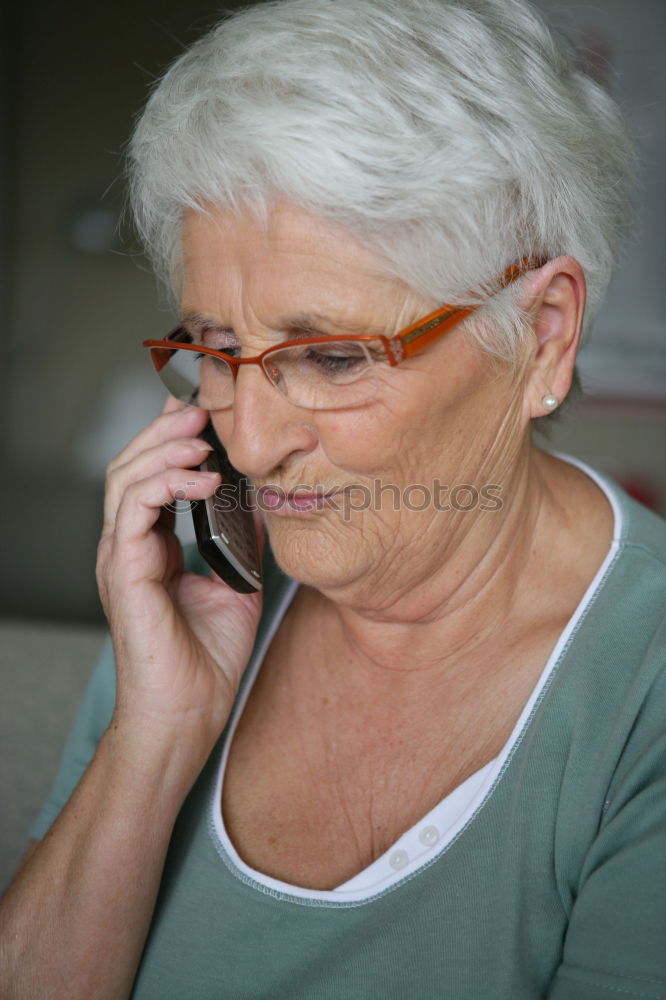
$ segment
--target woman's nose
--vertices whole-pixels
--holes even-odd
[[[234,404],[229,409],[212,414],[213,424],[226,449],[231,464],[250,479],[265,480],[277,468],[298,460],[316,448],[318,439],[309,411],[295,406],[269,381],[257,366],[240,366],[235,386]]]

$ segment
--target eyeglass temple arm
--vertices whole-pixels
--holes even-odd
[[[388,340],[388,346],[394,364],[417,353],[458,325],[479,308],[479,304],[467,307],[444,306],[401,331],[399,335]],[[528,271],[543,266],[546,261],[540,258],[526,257],[506,269],[500,280],[500,290],[508,286]]]

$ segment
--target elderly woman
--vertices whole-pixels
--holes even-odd
[[[114,705],[112,656],[105,655],[91,683],[50,798],[32,832],[39,841],[4,901],[9,944],[6,996],[155,1000],[442,997],[454,1000],[568,1000],[614,996],[666,997],[666,823],[663,607],[666,534],[663,523],[583,463],[541,450],[532,442],[531,425],[555,412],[570,391],[581,334],[603,295],[624,221],[631,149],[609,96],[571,67],[534,11],[518,0],[283,0],[252,7],[227,20],[182,55],[154,90],[131,145],[133,203],[140,231],[182,310],[176,335],[152,346],[155,362],[171,392],[179,396],[178,363],[190,371],[183,404],[174,399],[110,466],[98,576],[113,641],[117,687]],[[180,496],[200,505],[224,484],[204,463],[212,444],[200,438],[209,419],[231,462],[256,490],[259,534],[265,531],[263,592],[239,593],[195,561],[184,564],[167,508]]]

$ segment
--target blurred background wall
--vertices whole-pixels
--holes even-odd
[[[101,619],[92,571],[100,521],[103,471],[108,460],[160,409],[161,396],[139,344],[143,338],[161,335],[172,319],[158,303],[153,279],[126,228],[118,234],[124,194],[122,154],[131,126],[154,78],[186,46],[218,18],[218,6],[181,0],[121,0],[103,7],[78,0],[27,0],[4,8],[0,138],[4,151],[0,193],[0,249],[3,259],[2,316],[2,488],[0,616],[93,623]],[[626,109],[643,157],[636,239],[626,248],[623,264],[581,367],[588,394],[576,412],[554,429],[551,443],[611,471],[659,510],[666,513],[664,299],[663,260],[664,173],[663,96],[666,4],[661,0],[609,0],[596,4],[541,0],[558,25],[575,40],[587,65],[611,87]]]

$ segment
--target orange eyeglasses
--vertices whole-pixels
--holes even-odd
[[[153,365],[170,394],[182,401],[209,410],[225,409],[233,405],[236,379],[241,365],[257,364],[272,385],[295,405],[310,409],[343,409],[368,404],[378,393],[382,363],[394,366],[415,355],[450,331],[477,310],[480,306],[456,307],[445,305],[390,337],[380,335],[318,336],[282,342],[253,357],[241,357],[193,342],[192,334],[179,326],[163,340],[145,340],[142,345],[150,349]],[[506,269],[500,280],[500,288],[506,287],[530,270],[543,266],[545,260],[527,257]]]

